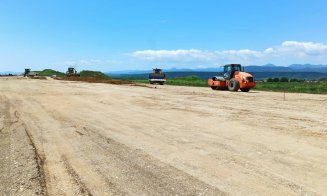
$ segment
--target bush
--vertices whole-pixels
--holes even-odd
[[[291,81],[289,82],[299,82],[299,80],[295,78],[293,78],[289,80]]]
[[[194,81],[203,80],[197,76],[187,76],[185,77],[178,77],[171,79],[174,80],[179,80],[190,81]]]
[[[289,82],[289,79],[286,77],[282,77],[280,80],[280,82]]]
[[[267,82],[273,82],[273,78],[269,78],[268,77]]]
[[[275,79],[274,77],[272,82],[279,82],[280,80],[280,79],[276,77]]]

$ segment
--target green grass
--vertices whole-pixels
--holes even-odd
[[[200,78],[196,76],[189,76],[185,77],[177,77],[170,80],[167,80],[166,84],[170,85],[185,86],[191,86],[202,87],[206,87],[207,85],[207,81]]]
[[[327,94],[327,82],[320,82],[258,82],[256,86],[253,90],[272,91],[279,92],[283,92],[302,93],[323,94]]]
[[[110,77],[101,72],[97,71],[94,71],[84,70],[80,72],[80,77],[88,77],[102,79],[107,80],[111,79]]]
[[[57,75],[55,76],[59,77],[65,76],[65,73],[64,73],[50,69],[46,69],[42,71],[39,71],[37,72],[39,76],[48,76]]]
[[[207,85],[207,81],[200,78],[196,76],[188,76],[186,77],[178,77],[170,79],[167,79],[166,83],[164,84],[168,85],[183,86],[191,86],[202,87],[206,87]],[[146,79],[128,79],[132,82],[137,83],[148,83],[150,82]]]

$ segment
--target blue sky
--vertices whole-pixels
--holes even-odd
[[[90,69],[104,71],[147,69],[154,67],[172,68],[171,67],[183,68],[212,67],[228,63],[241,63],[245,65],[256,64],[260,65],[270,63],[285,65],[297,63],[327,64],[327,0],[249,0],[245,1],[237,0],[222,1],[216,0],[151,0],[119,0],[114,1],[96,0],[91,1],[85,0],[0,0],[0,70],[22,71],[26,66],[36,70],[48,68],[64,71],[71,65],[79,69]]]

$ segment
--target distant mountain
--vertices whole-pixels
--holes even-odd
[[[307,72],[313,71],[314,72],[320,72],[327,73],[327,65],[320,65],[304,64],[291,64],[293,65],[288,66],[292,69],[296,71]]]
[[[301,64],[294,64],[284,67],[286,66],[279,66],[272,64],[268,64],[264,65],[254,65],[244,66],[245,71],[250,72],[290,72],[288,73],[295,72],[312,72],[327,73],[327,65],[323,65]],[[176,68],[164,69],[163,71],[167,73],[168,72],[220,72],[222,71],[222,67],[213,67],[208,68],[196,68],[192,69],[184,68]],[[153,71],[151,70],[129,70],[125,71],[120,71],[105,73],[110,76],[115,76],[123,74],[138,74],[149,73]]]
[[[314,69],[318,72],[325,73],[327,73],[327,67],[323,67],[322,68],[318,68]]]
[[[271,64],[267,64],[269,65],[257,66],[253,65],[247,66],[245,66],[245,69],[250,72],[314,72],[327,73],[327,65],[321,65],[303,64],[293,64],[286,67],[282,66],[278,66]]]
[[[170,72],[220,72],[224,69],[221,67],[218,67],[214,68],[197,68],[193,69],[183,68],[177,68],[163,69],[163,70],[165,73]],[[151,70],[124,70],[122,71],[117,71],[107,72],[106,74],[109,76],[114,76],[130,74],[141,74],[150,73],[153,71]]]
[[[192,68],[194,69],[186,68],[174,68],[163,70],[166,72],[219,72],[223,70],[223,68],[221,67],[211,67],[209,68]]]
[[[320,65],[304,64],[294,64],[287,66],[293,69],[311,69],[322,68],[322,67],[326,68],[327,66],[327,65]]]
[[[262,66],[269,67],[277,67],[277,65],[271,64],[267,64]]]
[[[244,67],[245,71],[250,72],[293,72],[294,70],[289,67],[277,66],[272,64],[268,64],[266,65],[260,66],[256,65],[252,65],[246,66]]]
[[[300,79],[313,80],[317,80],[321,78],[327,78],[327,73],[311,72],[251,72],[251,73],[257,81],[258,80],[263,80],[269,78],[273,78],[277,77],[278,78],[283,77]],[[172,78],[181,77],[192,76],[196,76],[201,78],[205,80],[214,76],[215,76],[219,74],[216,72],[197,72],[194,71],[190,72],[165,72],[168,79]],[[149,78],[147,73],[142,73],[144,74],[124,74],[113,76],[113,78],[132,78],[145,79]]]

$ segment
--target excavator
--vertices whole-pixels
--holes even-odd
[[[208,79],[208,85],[214,90],[221,90],[238,91],[239,89],[243,92],[249,92],[251,88],[253,88],[256,84],[252,75],[246,72],[244,72],[244,67],[243,67],[239,64],[228,64],[223,66],[223,74],[222,72],[220,76],[215,76],[211,78]]]

